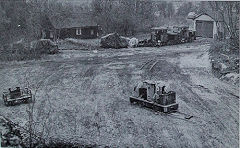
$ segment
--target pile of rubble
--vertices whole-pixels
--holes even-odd
[[[132,39],[125,37],[121,36],[117,33],[112,33],[102,37],[100,42],[101,46],[101,47],[106,48],[113,48],[118,49],[120,48],[135,47],[138,45],[138,39],[134,38],[130,38]]]
[[[1,146],[4,147],[10,147],[8,146],[12,147],[14,146],[21,147],[21,143],[22,139],[20,132],[20,131],[16,125],[7,119],[2,116],[0,116],[0,130]]]
[[[236,47],[238,46],[232,46],[231,42],[233,42],[231,40],[227,39],[223,41],[215,41],[211,43],[211,48],[209,49],[209,53],[211,61],[213,73],[219,78],[222,80],[225,80],[230,82],[233,84],[239,84],[240,75],[239,72],[239,48]]]
[[[109,34],[105,36],[102,37],[100,42],[101,46],[101,47],[106,48],[117,48],[115,49],[122,48],[126,48],[128,46],[128,42],[126,38],[122,38],[118,33],[112,33],[110,34]]]
[[[212,65],[212,68],[214,72],[218,74],[218,77],[222,80],[230,81],[234,84],[239,84],[240,77],[239,70],[239,59],[237,58],[234,59],[223,60],[216,61],[214,60],[211,61]]]

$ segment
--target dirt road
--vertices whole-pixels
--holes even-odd
[[[110,49],[95,51],[84,51],[68,50],[56,55],[46,57],[42,60],[13,63],[0,63],[0,93],[9,87],[22,86],[26,86],[27,82],[34,91],[39,86],[36,96],[36,107],[35,116],[37,130],[41,130],[43,120],[47,123],[45,127],[47,129],[44,135],[52,138],[84,144],[95,144],[99,146],[138,147],[238,147],[239,131],[239,95],[238,86],[226,83],[214,77],[212,73],[208,56],[209,43],[198,41],[192,43],[154,48]],[[179,104],[179,111],[183,113],[193,115],[193,118],[188,121],[184,120],[177,115],[173,115],[169,116],[130,104],[129,97],[132,93],[134,87],[139,81],[148,80],[162,81],[162,84],[167,85],[167,90],[174,90],[177,94],[177,101]],[[0,102],[0,113],[23,125],[26,123],[27,116],[26,111],[26,104],[9,107],[4,107],[2,99]],[[45,116],[50,110],[50,117]]]

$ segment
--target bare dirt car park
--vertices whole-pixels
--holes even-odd
[[[0,37],[0,93],[2,97],[0,101],[0,147],[103,147],[153,147],[174,148],[197,147],[235,148],[239,147],[239,30],[234,13],[238,14],[240,3],[236,2],[175,2],[136,0],[113,0],[108,1],[100,0],[66,2],[62,0],[54,1],[48,0],[41,2],[32,0],[24,2],[0,2],[0,28],[5,38]],[[31,17],[26,14],[18,16],[24,9],[32,13]],[[16,5],[20,8],[13,11],[15,15],[7,15]],[[15,38],[9,34],[16,31],[19,36]],[[95,23],[89,20],[90,16],[94,18]],[[8,25],[17,26],[9,29]],[[227,16],[220,15],[226,11]],[[223,7],[222,11],[214,11]],[[193,24],[192,28],[189,22]]]

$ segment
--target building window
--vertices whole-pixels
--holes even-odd
[[[76,35],[82,35],[82,33],[81,29],[76,29]]]
[[[94,35],[94,30],[91,30],[91,35]]]

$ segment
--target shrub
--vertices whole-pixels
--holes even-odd
[[[49,40],[41,40],[43,39],[39,40],[31,42],[32,43],[22,41],[14,43],[9,45],[5,45],[0,48],[0,61],[12,61],[16,60],[17,61],[28,60],[39,59],[45,54],[53,54],[58,53],[58,46],[51,41]]]
[[[36,41],[35,41],[31,43],[31,51],[39,54],[55,54],[59,52],[58,50],[58,46],[55,43],[48,39],[41,39]]]
[[[231,43],[233,41],[229,40],[225,40],[223,41],[215,41],[211,43],[211,46],[209,52],[212,65],[212,69],[214,73],[217,77],[222,77],[227,74],[232,73],[239,73],[239,50],[234,49],[236,48],[231,48],[233,47]],[[222,65],[225,65],[225,68],[222,67]]]

